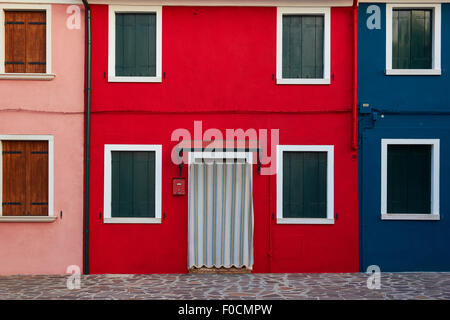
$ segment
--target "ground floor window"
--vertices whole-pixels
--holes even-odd
[[[105,180],[104,193],[105,197],[104,220],[105,223],[159,223],[161,216],[161,145],[105,145]]]
[[[439,219],[439,140],[435,139],[382,139],[382,219]]]
[[[53,217],[53,136],[48,136],[32,135],[28,136],[10,135],[8,136],[0,136],[1,164],[1,168],[0,173],[2,182],[0,195],[2,204],[0,212],[0,218],[7,219],[15,218],[24,221],[48,217]]]
[[[279,145],[277,148],[277,223],[321,224],[330,224],[334,223],[333,203],[334,185],[334,154],[334,146],[305,146]]]

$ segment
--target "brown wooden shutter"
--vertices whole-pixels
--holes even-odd
[[[28,143],[28,156],[27,175],[29,175],[29,182],[27,185],[27,192],[29,195],[27,198],[26,206],[30,206],[28,208],[30,215],[40,216],[44,215],[48,215],[48,141],[34,141]]]
[[[30,12],[22,11],[5,11],[5,72],[14,73],[46,73],[46,11],[34,11]]]
[[[3,180],[2,203],[2,216],[18,216],[25,215],[26,191],[26,163],[25,146],[24,142],[18,141],[2,141],[2,160],[3,164],[2,173]]]
[[[6,11],[5,14],[5,72],[10,73],[24,73],[26,69],[26,60],[25,53],[26,47],[25,36],[26,16],[26,12],[18,12]]]
[[[3,215],[24,216],[32,215],[37,216],[44,216],[48,215],[48,141],[2,141],[3,165]]]
[[[46,73],[46,12],[29,12],[27,14],[26,37],[26,63],[26,73]]]

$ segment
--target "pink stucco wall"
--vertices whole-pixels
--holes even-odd
[[[66,21],[69,16],[66,12],[68,5],[52,5],[52,72],[57,75],[52,81],[8,80],[0,80],[0,135],[9,134],[42,134],[54,136],[54,209],[58,219],[52,223],[8,223],[0,222],[0,275],[11,274],[64,274],[68,265],[77,265],[82,267],[83,221],[83,162],[84,124],[83,120],[84,102],[84,11],[81,6],[80,29],[69,30],[66,26]],[[59,218],[59,211],[63,211],[63,218]]]

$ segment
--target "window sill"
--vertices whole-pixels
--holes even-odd
[[[289,79],[277,78],[277,84],[284,85],[328,85],[331,83],[330,79]]]
[[[161,218],[104,218],[104,223],[107,224],[161,224]]]
[[[322,224],[329,225],[334,224],[334,219],[322,218],[277,218],[277,224]]]
[[[425,220],[432,221],[436,221],[440,220],[440,215],[438,214],[382,214],[381,217],[382,220],[420,220],[427,221]]]
[[[161,77],[160,76],[156,77],[123,77],[109,76],[108,78],[108,82],[130,82],[130,83],[134,82],[153,83],[161,83],[162,81]]]
[[[48,81],[51,80],[55,78],[55,74],[51,74],[37,73],[33,74],[29,73],[0,73],[0,80],[44,80]]]
[[[442,72],[441,73],[441,69],[389,69],[385,70],[385,75],[421,75],[436,76],[440,76]]]
[[[0,216],[0,223],[5,222],[44,222],[49,223],[53,222],[58,218],[55,216]]]

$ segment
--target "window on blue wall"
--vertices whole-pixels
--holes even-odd
[[[433,19],[432,10],[427,9],[423,10],[415,9],[394,9],[392,13],[392,67],[395,69],[432,69],[432,20]]]
[[[441,75],[441,4],[426,4],[425,3],[412,5],[406,4],[386,4],[386,75]]]
[[[431,213],[431,169],[432,145],[389,145],[387,151],[387,208],[388,212],[397,213]]]
[[[381,220],[440,220],[439,210],[440,162],[440,143],[439,139],[381,139]]]

